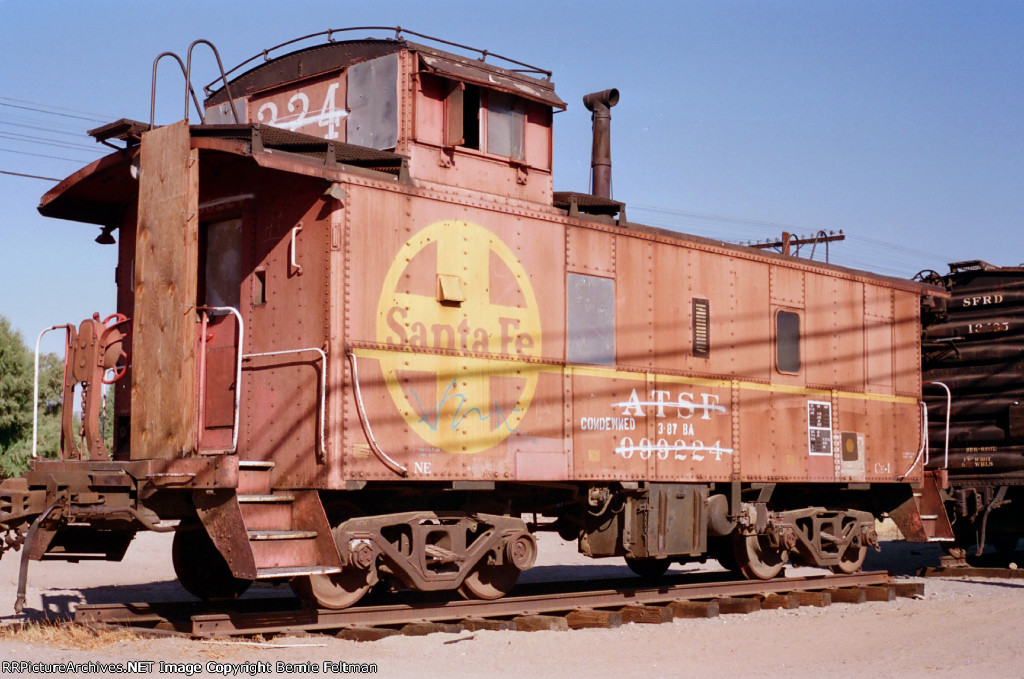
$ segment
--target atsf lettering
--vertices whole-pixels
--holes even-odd
[[[675,411],[677,417],[683,419],[691,419],[695,414],[700,413],[699,419],[710,420],[712,414],[725,414],[728,410],[719,403],[719,398],[716,394],[702,393],[698,394],[699,400],[694,398],[694,393],[680,392],[673,400],[671,391],[665,390],[651,390],[650,395],[650,400],[641,400],[634,388],[628,400],[623,402],[613,403],[611,407],[622,408],[622,416],[646,417],[645,408],[654,409],[656,418],[663,418],[667,416],[666,411]]]

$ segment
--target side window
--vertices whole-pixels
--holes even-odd
[[[569,274],[567,284],[567,360],[571,363],[613,365],[615,361],[615,320],[614,316],[615,292],[613,279],[577,274]]]
[[[525,157],[525,109],[523,101],[509,94],[495,91],[487,91],[487,152],[496,155],[504,156],[523,161]]]
[[[227,307],[238,308],[240,303],[240,288],[243,276],[242,269],[242,218],[202,223],[200,230],[200,254],[203,279],[200,283],[200,296],[206,306]]]
[[[798,313],[779,309],[776,313],[776,330],[775,334],[776,346],[776,367],[779,372],[790,374],[798,374],[801,368],[800,355],[800,317]]]
[[[526,103],[516,96],[492,90],[483,90],[478,86],[451,80],[446,98],[444,139],[446,146],[468,148],[523,161],[525,157]]]

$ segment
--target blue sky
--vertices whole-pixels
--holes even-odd
[[[0,170],[62,178],[101,154],[83,131],[120,117],[148,120],[152,60],[163,50],[184,53],[192,39],[205,38],[217,45],[227,68],[281,42],[330,28],[394,24],[552,69],[557,90],[570,109],[556,116],[555,189],[588,190],[590,119],[580,100],[584,93],[617,86],[622,100],[612,112],[613,191],[635,221],[735,242],[776,237],[784,230],[803,233],[842,228],[849,240],[831,246],[833,262],[907,278],[925,267],[944,272],[947,262],[978,258],[1006,266],[1023,261],[1021,228],[1024,206],[1024,3],[1000,2],[623,2],[321,2],[72,2],[0,0]],[[0,174],[0,231],[8,257],[0,272],[0,309],[32,344],[40,328],[114,309],[114,248],[95,245],[96,227],[41,218],[34,208],[53,182]],[[163,61],[158,88],[157,123],[170,123],[182,116],[183,81]],[[214,61],[208,51],[196,51],[197,86],[214,79]]]

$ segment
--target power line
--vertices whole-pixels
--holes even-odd
[[[71,112],[95,117],[97,119],[101,120],[105,118],[102,114],[63,107],[54,106],[49,104],[24,100],[7,97],[0,97],[0,100],[16,102],[23,104],[29,104],[38,106],[42,106],[56,110]]]
[[[38,113],[14,111],[0,108],[0,123],[9,123],[45,125],[50,129],[59,130],[78,135],[87,135],[87,128],[92,124],[73,120],[67,120],[51,118],[43,119]]]
[[[41,144],[74,150],[79,150],[91,152],[99,152],[103,150],[81,144],[76,144],[59,140],[31,135],[26,135],[4,132],[0,132],[0,138],[16,141],[27,141],[33,143]]]
[[[845,229],[847,238],[870,246],[859,258],[856,253],[861,248],[853,248],[854,253],[849,252],[850,248],[843,248],[842,252],[836,251],[835,256],[854,262],[856,266],[884,268],[890,271],[897,271],[890,266],[907,266],[906,256],[898,255],[896,251],[931,260],[946,260],[949,256],[891,243],[849,233],[849,229]],[[744,226],[752,226],[764,230],[770,229],[776,232],[783,230],[798,232],[816,232],[821,229],[814,227],[806,227],[778,222],[716,214],[692,212],[654,206],[630,205],[639,210],[677,216],[691,219]],[[738,244],[750,239],[735,238],[735,234],[727,234],[718,230],[716,237],[733,237]],[[678,224],[664,223],[655,225],[678,228]],[[882,264],[887,261],[889,266]]]
[[[0,174],[30,178],[58,182],[63,180],[56,178],[37,175],[28,174],[4,170],[0,169]]]
[[[643,211],[648,211],[699,219],[745,225],[766,226],[778,229],[784,229],[798,231],[801,227],[789,224],[732,216],[684,211],[661,207],[630,204],[630,209],[639,209]]]
[[[13,150],[13,149],[0,148],[0,152],[4,152],[30,156],[54,159],[68,161],[78,163],[88,163],[93,161],[88,160],[67,158],[65,157],[59,157],[50,155],[33,153],[22,151]]]
[[[0,102],[0,106],[33,111],[51,115],[102,123],[105,119],[99,118],[82,116],[45,110],[45,109]]]
[[[5,120],[0,115],[0,125],[9,125],[24,128],[48,132],[81,138],[87,135],[82,130],[74,131],[75,132],[70,131],[60,130],[53,127],[47,127],[22,123],[12,122]]]

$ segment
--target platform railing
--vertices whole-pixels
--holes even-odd
[[[326,455],[325,417],[326,413],[326,388],[328,376],[328,358],[326,352],[318,347],[309,347],[296,349],[264,352],[244,353],[245,324],[240,311],[234,307],[224,306],[199,306],[196,310],[232,313],[238,322],[238,342],[235,381],[234,415],[233,420],[231,452],[236,452],[239,428],[241,385],[241,378],[243,366],[243,360],[257,358],[314,352],[319,354],[322,364],[322,370],[320,383],[319,406],[318,451],[321,455]]]
[[[925,385],[930,385],[942,387],[946,393],[945,439],[943,469],[947,469],[949,465],[948,461],[949,447],[949,437],[951,410],[951,391],[946,383],[935,381],[924,382]],[[925,460],[925,465],[929,463],[928,452],[926,449]]]
[[[33,427],[31,457],[37,459],[38,437],[38,417],[40,362],[40,347],[41,341],[44,335],[51,331],[63,328],[66,333],[64,359],[64,370],[67,371],[67,360],[71,333],[73,326],[69,324],[62,324],[49,327],[40,332],[35,345],[34,364],[33,414]],[[73,408],[73,403],[68,405]]]

